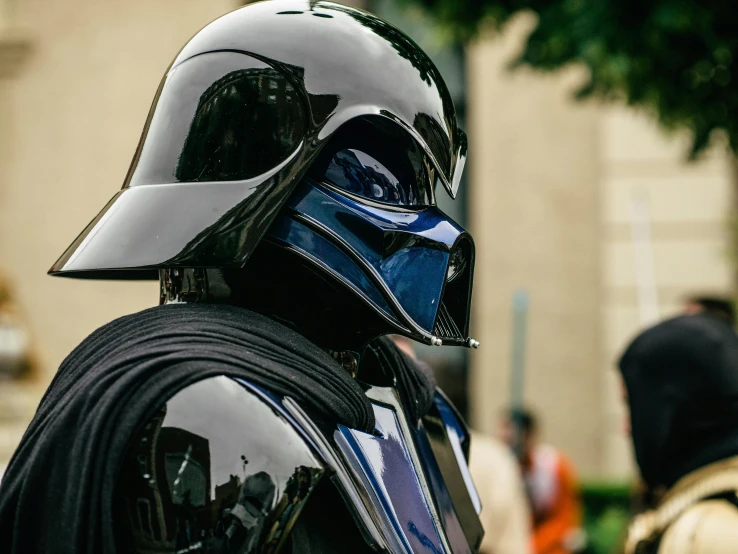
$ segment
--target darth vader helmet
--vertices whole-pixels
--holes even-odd
[[[464,133],[459,129],[450,95],[436,67],[418,46],[397,29],[367,12],[333,3],[302,0],[278,0],[252,4],[221,17],[196,34],[179,53],[161,82],[124,185],[49,270],[52,275],[108,279],[155,279],[195,270],[207,278],[219,272],[233,289],[235,280],[243,279],[244,296],[254,290],[259,310],[280,312],[271,306],[305,300],[314,318],[315,306],[325,306],[333,318],[344,307],[374,335],[396,332],[429,344],[476,345],[467,335],[475,248],[471,236],[435,206],[435,194],[456,195],[468,147]],[[279,284],[265,294],[264,283]]]

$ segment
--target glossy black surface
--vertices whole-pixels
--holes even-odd
[[[187,60],[170,70],[149,124],[135,168],[126,186],[150,185],[178,182],[239,181],[264,174],[288,158],[303,141],[307,124],[307,114],[297,89],[286,76],[260,60],[240,53],[228,52],[211,52]]]
[[[242,267],[276,215],[323,146],[344,123],[361,117],[374,116],[390,122],[412,139],[429,166],[423,169],[431,183],[437,178],[453,196],[458,185],[466,151],[466,139],[457,126],[451,98],[436,68],[424,53],[400,31],[366,12],[330,3],[294,0],[252,4],[218,19],[199,32],[180,52],[162,83],[123,188],[63,254],[49,273],[92,278],[157,278],[157,269],[168,267]]]
[[[476,547],[472,550],[473,545],[469,545],[467,538],[462,528],[452,499],[431,446],[422,424],[416,430],[416,435],[415,439],[420,457],[423,461],[425,471],[433,493],[433,500],[435,501],[442,519],[443,528],[448,536],[451,543],[454,547],[454,553],[459,554],[476,551]]]
[[[470,237],[464,230],[433,206],[420,209],[404,210],[347,197],[334,189],[305,181],[298,186],[266,237],[274,239],[298,251],[339,281],[347,282],[356,289],[356,294],[373,307],[372,311],[389,321],[384,332],[398,332],[430,344],[433,334],[440,336],[445,344],[464,345],[467,339],[473,265],[473,245]],[[458,269],[452,282],[446,283],[451,252],[462,249],[467,262],[464,268]],[[359,320],[358,328],[367,328]],[[324,302],[331,303],[334,299],[324,298]]]
[[[236,381],[226,377],[208,378],[186,388],[170,399],[145,425],[132,440],[129,452],[123,461],[116,497],[116,530],[121,552],[151,553],[190,552],[228,554],[279,552],[302,509],[323,474],[323,467],[287,420]]]
[[[433,454],[450,499],[458,521],[469,545],[476,551],[484,535],[484,530],[479,519],[474,502],[460,466],[461,461],[455,453],[448,429],[441,412],[439,405],[443,400],[437,398],[432,410],[423,419],[418,438],[421,443],[427,441]],[[444,500],[439,498],[440,504]]]

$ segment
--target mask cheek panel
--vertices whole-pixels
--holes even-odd
[[[413,320],[428,332],[432,330],[444,283],[449,254],[440,250],[422,247],[403,248],[380,263],[380,272],[388,286],[404,309]]]
[[[345,290],[359,297],[369,311],[380,317],[386,327],[378,328],[379,332],[404,334],[429,344],[441,344],[475,346],[468,339],[468,319],[474,258],[473,242],[468,234],[439,210],[433,207],[416,210],[386,210],[376,206],[370,206],[306,179],[298,187],[267,234],[268,239],[299,253],[309,264],[318,268],[330,279],[346,285]],[[349,305],[336,296],[332,301],[339,311]],[[345,317],[360,317],[346,312]]]
[[[305,225],[282,214],[275,222],[269,230],[269,238],[277,243],[288,246],[311,259],[313,263],[320,266],[323,270],[333,274],[345,285],[352,289],[378,307],[384,312],[386,317],[390,317],[393,312],[384,297],[369,277],[350,256],[339,247],[328,239]]]

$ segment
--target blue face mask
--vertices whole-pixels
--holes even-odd
[[[381,124],[364,120],[351,124],[327,145],[306,177],[298,186],[267,233],[267,238],[290,248],[348,287],[388,324],[392,330],[428,344],[477,345],[468,336],[469,314],[474,258],[474,245],[470,235],[435,206],[435,181],[432,166],[410,140],[384,133]]]

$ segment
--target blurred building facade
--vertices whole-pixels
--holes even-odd
[[[467,50],[466,71],[459,73],[467,85],[466,122],[470,137],[468,220],[477,244],[473,335],[483,346],[468,356],[471,373],[469,395],[471,422],[480,430],[494,432],[501,408],[508,403],[511,330],[511,296],[520,287],[531,293],[525,399],[542,415],[544,437],[570,454],[584,475],[625,476],[631,469],[629,449],[621,430],[622,412],[613,360],[639,324],[628,199],[637,188],[650,200],[656,277],[662,315],[676,310],[683,292],[730,290],[733,274],[727,248],[729,235],[726,217],[732,190],[727,160],[717,150],[695,165],[683,163],[684,141],[665,138],[645,117],[626,110],[573,102],[569,92],[581,76],[574,70],[549,76],[505,69],[531,23],[522,17],[501,37],[484,39]],[[44,376],[26,392],[28,408],[5,418],[0,408],[0,465],[9,456],[40,393],[65,355],[93,329],[118,316],[154,305],[159,297],[156,283],[78,281],[46,277],[48,267],[121,185],[161,76],[181,45],[207,22],[243,3],[236,0],[0,0],[0,268],[12,278],[41,355]],[[17,397],[18,385],[0,384],[0,395]],[[366,0],[346,3],[373,8]]]
[[[717,147],[698,163],[686,164],[687,137],[666,137],[647,116],[628,109],[573,101],[570,94],[583,77],[575,67],[557,74],[541,74],[522,69],[512,73],[506,68],[531,26],[532,18],[520,17],[499,37],[482,40],[468,50],[468,114],[470,137],[471,224],[477,247],[475,282],[474,331],[483,346],[471,355],[471,420],[480,429],[494,431],[500,408],[508,402],[511,331],[511,298],[516,288],[528,289],[530,298],[525,398],[541,415],[544,437],[571,455],[584,476],[623,477],[632,473],[631,451],[625,433],[620,384],[614,367],[618,356],[643,323],[639,311],[634,242],[631,231],[631,206],[634,196],[646,199],[649,208],[654,272],[659,316],[664,317],[679,311],[684,294],[700,292],[732,293],[733,273],[730,252],[729,212],[734,194],[728,156]]]
[[[116,317],[157,304],[158,284],[151,282],[87,282],[47,277],[46,272],[52,263],[121,186],[162,75],[182,45],[207,22],[237,6],[232,0],[128,0],[121,2],[105,0],[0,0],[0,175],[0,267],[10,278],[40,350],[43,377],[30,385],[0,384],[0,406],[17,406],[5,418],[0,408],[0,465],[8,459],[19,439],[30,413],[56,368],[70,350],[94,329]],[[25,399],[23,407],[17,407],[19,396]]]

